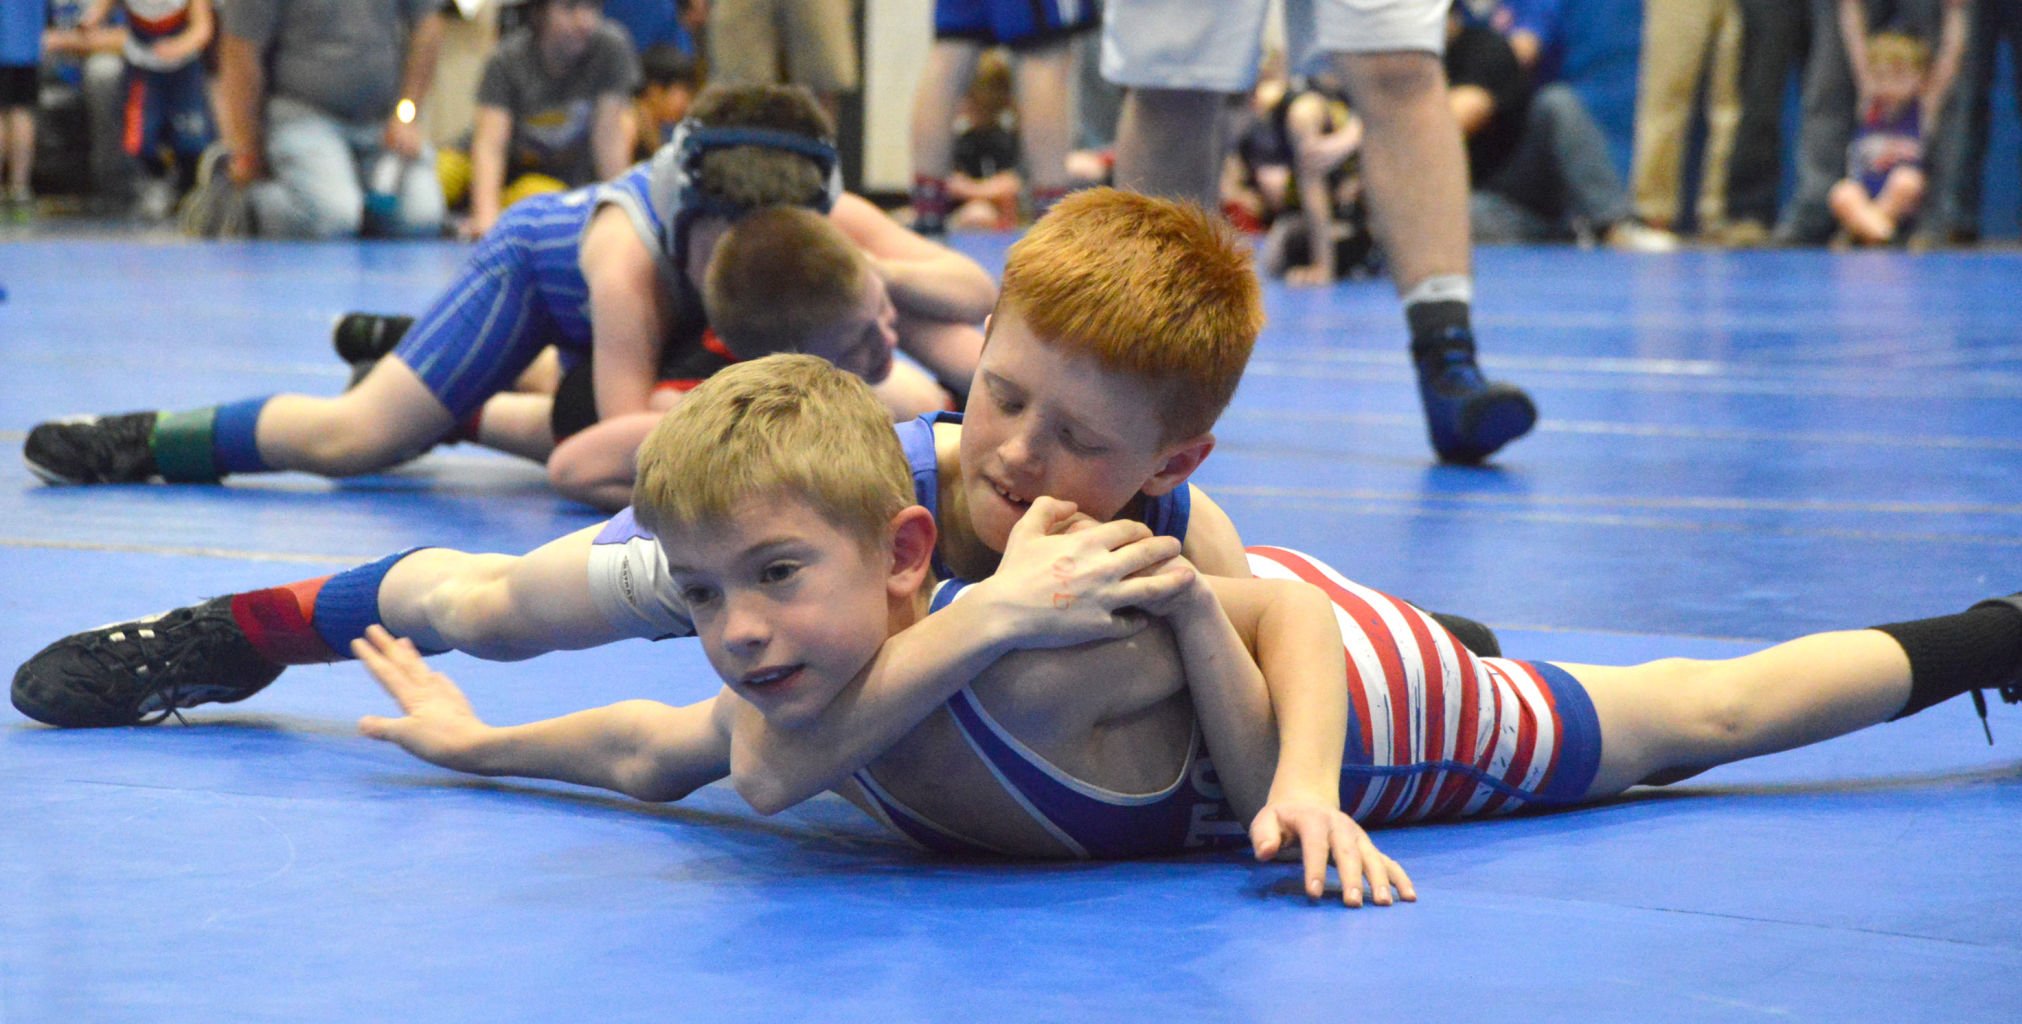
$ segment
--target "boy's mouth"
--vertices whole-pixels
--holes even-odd
[[[986,485],[1001,499],[1021,511],[1029,507],[1031,503],[1029,499],[1022,498],[993,481],[985,478]]]
[[[774,687],[797,677],[804,666],[792,665],[763,669],[746,674],[740,681],[741,685],[754,688]]]

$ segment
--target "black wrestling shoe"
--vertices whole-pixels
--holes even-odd
[[[231,598],[227,596],[134,621],[110,625],[71,635],[43,649],[16,670],[12,687],[12,703],[21,713],[46,724],[67,727],[93,727],[154,723],[183,708],[210,702],[234,702],[246,699],[270,683],[284,668],[258,655],[230,613]]]
[[[1463,465],[1478,465],[1503,446],[1527,433],[1537,421],[1537,410],[1530,396],[1512,384],[1487,380],[1476,363],[1474,341],[1464,329],[1450,329],[1443,340],[1433,345],[1413,345],[1421,397],[1432,444],[1441,461]]]
[[[2018,673],[2016,677],[1994,688],[2002,701],[2009,704],[2022,704],[2022,673]],[[1989,745],[1994,743],[1988,721],[1988,704],[1982,689],[1968,691],[1976,711],[1982,723]],[[1984,607],[2007,606],[2022,615],[2022,593],[2005,597],[1990,599],[1976,603],[1968,611]]]
[[[1492,629],[1485,624],[1457,615],[1427,611],[1427,615],[1444,627],[1458,641],[1477,657],[1502,657],[1502,652],[1498,638]]]
[[[337,355],[348,363],[372,362],[384,357],[394,349],[414,323],[413,317],[352,312],[340,316],[333,325],[332,342]]]
[[[352,378],[349,387],[355,387],[377,362],[392,351],[413,325],[414,317],[360,313],[343,314],[333,323],[332,342],[337,355],[352,367]]]
[[[154,411],[104,416],[80,416],[36,424],[25,441],[23,456],[30,470],[48,484],[126,483],[146,481],[158,473],[150,439],[158,416]]]

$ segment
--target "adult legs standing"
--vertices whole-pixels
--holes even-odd
[[[1478,463],[1531,428],[1537,413],[1529,397],[1513,386],[1485,380],[1476,365],[1472,331],[1467,172],[1460,133],[1449,106],[1441,61],[1447,5],[1433,0],[1397,0],[1374,7],[1332,0],[1286,0],[1292,68],[1303,68],[1312,52],[1328,54],[1366,125],[1364,164],[1378,238],[1385,248],[1397,290],[1404,301],[1432,444],[1443,461]],[[1202,18],[1198,5],[1171,0],[1118,0],[1105,10],[1103,57],[1105,77],[1131,89],[1119,134],[1117,181],[1126,187],[1190,198],[1212,208],[1222,148],[1219,115],[1224,95],[1251,87],[1256,71],[1264,2],[1217,4],[1214,18]]]

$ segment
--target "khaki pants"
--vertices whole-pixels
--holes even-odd
[[[708,11],[709,76],[711,83],[734,86],[784,82],[801,85],[820,96],[856,90],[860,74],[853,21],[854,0],[713,0]]]
[[[1679,219],[1683,156],[1695,97],[1703,75],[1707,76],[1707,134],[1696,213],[1701,232],[1724,223],[1727,170],[1740,115],[1737,81],[1741,23],[1735,0],[1646,0],[1635,118],[1631,186],[1636,216],[1653,225],[1670,229]]]

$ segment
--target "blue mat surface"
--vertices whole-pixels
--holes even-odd
[[[1418,879],[1420,904],[1378,911],[1308,906],[1285,869],[1218,855],[1126,864],[959,864],[911,853],[833,797],[761,819],[721,785],[670,806],[641,805],[566,786],[461,779],[354,735],[355,718],[388,705],[361,669],[298,669],[248,703],[194,710],[187,727],[61,733],[0,711],[0,1021],[664,1020],[970,1021],[1462,1019],[1993,1021],[2022,1018],[2022,708],[1995,707],[1991,749],[1965,702],[1815,748],[1718,769],[1685,784],[1563,814],[1386,831],[1378,838]],[[1796,633],[1946,612],[2022,586],[2022,336],[2014,317],[2022,256],[1762,252],[1643,258],[1577,250],[1487,249],[1478,253],[1478,324],[1488,368],[1533,390],[1546,418],[1490,470],[1431,464],[1387,285],[1268,293],[1270,325],[1200,481],[1252,541],[1309,549],[1365,583],[1489,621],[1515,656],[1605,662],[1735,654]],[[15,665],[61,633],[225,592],[326,573],[416,543],[519,552],[597,518],[548,492],[536,466],[453,447],[390,474],[336,483],[290,474],[214,487],[43,488],[13,459],[0,465],[0,661]],[[0,442],[17,447],[31,423],[65,413],[190,406],[283,390],[336,392],[346,377],[326,347],[330,318],[347,309],[417,310],[465,254],[445,245],[197,245],[55,240],[0,245]],[[683,702],[715,690],[698,649],[639,642],[508,665],[442,658],[491,721],[515,722],[636,696]],[[1007,239],[963,240],[994,269]]]

